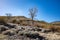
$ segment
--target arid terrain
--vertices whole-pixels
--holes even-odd
[[[34,24],[33,27],[31,22],[32,20],[31,19],[23,16],[13,16],[9,19],[8,20],[7,16],[0,16],[0,40],[5,40],[3,39],[7,40],[11,39],[9,40],[60,40],[60,22],[59,21],[48,23],[44,21],[34,20]]]

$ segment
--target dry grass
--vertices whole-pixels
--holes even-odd
[[[22,17],[20,16],[15,16],[17,17],[12,17],[10,21],[10,22],[18,24],[25,26],[28,26],[26,25],[31,26],[31,19],[27,18],[23,16]],[[48,22],[40,21],[35,21],[34,19],[34,26],[39,27],[45,28],[49,28],[49,29],[57,27],[57,28],[60,32],[60,26],[58,27],[56,26],[59,26],[55,24],[55,25],[47,23]],[[9,22],[7,20],[10,20],[6,18],[8,17],[4,16],[0,16],[0,21],[3,22]],[[18,22],[17,20],[18,18]],[[58,22],[57,24],[59,24]],[[28,20],[29,20],[29,21],[28,22]]]
[[[0,38],[2,38],[6,37],[6,35],[0,34]]]

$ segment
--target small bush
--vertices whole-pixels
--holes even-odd
[[[0,18],[0,24],[6,24],[7,20],[6,22],[5,18]]]
[[[16,23],[16,20],[12,20],[12,23]]]

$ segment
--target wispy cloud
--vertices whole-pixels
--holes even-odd
[[[60,20],[60,1],[56,0],[47,0],[49,1],[45,0],[0,0],[0,16],[3,15],[5,15],[5,13],[12,13],[12,15],[19,15],[23,16],[21,15],[29,17],[28,12],[29,12],[28,9],[34,7],[35,5],[38,9],[38,13],[37,16],[38,14],[37,19],[41,20],[45,20],[49,22],[50,21]]]
[[[23,9],[18,9],[12,6],[13,5],[10,6],[8,1],[6,0],[0,0],[0,16],[3,15],[7,14],[5,13],[10,13],[15,16],[18,15],[23,15],[24,14],[22,10]]]

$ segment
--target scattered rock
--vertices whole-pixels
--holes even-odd
[[[0,33],[2,33],[4,31],[8,30],[9,28],[3,25],[0,25]]]
[[[2,33],[2,34],[12,36],[16,34],[16,29],[9,29],[11,30],[7,30],[3,32]]]

